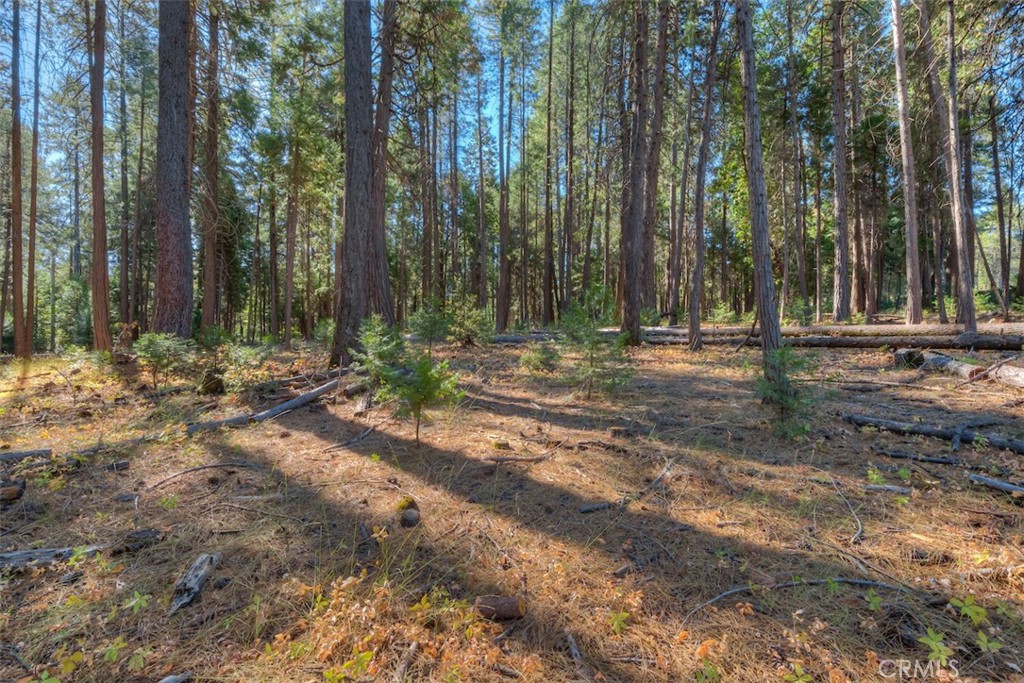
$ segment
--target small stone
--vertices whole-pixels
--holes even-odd
[[[411,528],[419,525],[421,518],[420,513],[418,510],[411,508],[407,508],[402,513],[400,523],[403,528]]]

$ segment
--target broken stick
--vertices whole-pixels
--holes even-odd
[[[220,554],[210,554],[204,553],[199,555],[175,585],[173,597],[168,614],[173,614],[180,609],[191,604],[201,593],[220,558]]]

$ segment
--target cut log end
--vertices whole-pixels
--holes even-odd
[[[525,599],[519,596],[484,595],[476,598],[474,606],[477,611],[482,617],[495,621],[501,621],[521,618],[526,615],[527,607]]]

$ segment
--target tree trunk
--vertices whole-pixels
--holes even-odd
[[[670,291],[669,296],[669,322],[673,325],[677,323],[681,303],[680,296],[682,288],[682,255],[684,243],[684,235],[688,234],[686,216],[686,207],[688,191],[690,160],[692,143],[691,122],[696,89],[692,73],[690,74],[687,101],[687,111],[683,131],[685,142],[682,158],[682,167],[680,185],[680,195],[676,230],[671,248],[671,256],[669,268]]]
[[[94,19],[92,23],[90,84],[92,204],[93,226],[93,249],[91,269],[93,340],[93,350],[112,351],[112,337],[110,327],[109,302],[109,277],[108,273],[104,170],[103,156],[104,150],[104,109],[103,105],[106,41],[106,0],[96,0]]]
[[[12,0],[13,7],[12,24],[11,94],[12,100],[11,145],[11,209],[12,277],[12,302],[15,357],[26,359],[31,357],[32,350],[30,341],[26,334],[26,321],[24,291],[23,226],[22,173],[23,157],[21,139],[20,52],[20,0]]]
[[[658,23],[653,76],[653,104],[650,119],[650,142],[646,157],[646,176],[644,180],[644,196],[642,250],[642,306],[646,309],[657,309],[656,278],[654,262],[655,242],[654,224],[657,216],[657,198],[661,153],[660,153],[664,115],[664,103],[667,86],[667,55],[670,3],[666,0],[658,0]]]
[[[777,351],[783,346],[773,281],[761,134],[761,123],[756,78],[755,51],[753,39],[753,19],[749,0],[736,0],[736,17],[740,43],[746,138],[747,174],[758,317],[761,325],[761,340],[765,377],[778,393],[784,395],[791,391]],[[841,6],[838,13],[841,19]]]
[[[140,88],[139,140],[137,160],[134,217],[131,251],[132,282],[129,293],[129,316],[128,323],[133,324],[138,321],[142,294],[142,274],[141,253],[142,231],[142,184],[145,144],[145,71],[143,69]],[[144,318],[139,326],[133,326],[133,336],[137,337],[141,330],[147,323]]]
[[[126,3],[118,3],[119,51],[119,97],[120,115],[119,119],[120,157],[120,199],[121,211],[119,269],[119,324],[130,325],[132,316],[130,306],[130,274],[131,270],[129,229],[131,217],[129,206],[128,179],[129,158],[128,151],[127,80],[126,67],[126,58],[127,48],[125,7]]]
[[[390,285],[387,255],[385,217],[387,165],[387,153],[391,112],[396,24],[397,0],[384,0],[381,30],[381,50],[380,79],[377,95],[372,144],[372,180],[370,204],[370,228],[369,263],[370,293],[373,310],[391,326],[395,321],[394,304]]]
[[[36,271],[36,247],[38,204],[39,131],[40,65],[40,40],[42,31],[41,18],[41,0],[37,0],[34,53],[33,115],[30,181],[30,201],[28,235],[27,279],[26,296],[25,325],[27,339],[27,347],[30,353],[34,345],[36,297],[35,287]]]
[[[478,180],[477,225],[477,258],[476,299],[478,308],[484,308],[487,303],[488,284],[487,269],[488,262],[487,253],[487,231],[485,209],[486,202],[485,193],[485,172],[483,148],[484,144],[484,129],[482,81],[483,77],[482,68],[477,72],[477,142]]]
[[[545,192],[544,227],[544,271],[542,301],[543,305],[542,323],[546,326],[554,323],[554,259],[552,197],[552,129],[553,108],[552,95],[553,51],[554,0],[549,3],[548,61],[547,70],[546,116]]]
[[[995,195],[997,210],[1000,268],[999,286],[1001,310],[1004,320],[1008,320],[1009,316],[1010,282],[1010,249],[1009,236],[1006,225],[1001,171],[999,153],[999,133],[994,78],[992,78],[993,93],[989,98],[989,111],[992,146],[992,161],[994,176]]]
[[[425,101],[422,105],[423,109],[420,115],[420,156],[422,228],[421,257],[421,306],[429,305],[433,296],[433,219],[434,213],[431,201],[431,172],[433,165],[431,158],[430,133],[430,110],[428,105]]]
[[[702,348],[700,322],[701,306],[704,296],[704,272],[706,245],[704,233],[704,194],[710,143],[714,88],[717,74],[718,42],[723,14],[720,0],[714,0],[713,6],[712,33],[709,42],[707,56],[708,67],[704,85],[704,97],[701,128],[701,141],[698,153],[695,181],[694,204],[694,234],[695,254],[689,306],[689,318],[690,350],[697,351]]]
[[[921,45],[929,83],[929,90],[940,137],[939,142],[946,182],[950,197],[956,262],[958,298],[957,322],[976,324],[969,264],[969,256],[966,245],[966,233],[960,163],[958,113],[956,107],[956,95],[955,88],[951,91],[952,101],[948,102],[939,80],[937,59],[933,45],[927,3],[921,3],[919,14],[921,33]],[[951,45],[955,48],[952,11],[950,5],[947,40],[947,48]],[[950,84],[955,86],[956,80],[955,55],[951,53]],[[936,279],[941,279],[941,267],[937,257]],[[937,238],[935,248],[938,253],[941,249],[941,240]],[[938,297],[944,296],[944,290],[939,290]],[[945,114],[946,120],[944,125],[941,120]],[[941,230],[938,222],[935,229]]]
[[[285,281],[283,327],[283,344],[286,351],[291,349],[292,320],[294,291],[294,281],[299,203],[301,154],[297,127],[292,133],[289,187],[286,212]]]
[[[270,305],[270,334],[276,340],[280,340],[280,326],[279,313],[280,309],[279,290],[279,275],[278,258],[279,244],[277,214],[277,188],[274,169],[271,169],[268,190],[270,194],[269,200],[268,231],[268,259],[269,265],[268,282]]]
[[[189,2],[164,2],[159,4],[159,81],[156,184],[157,188],[156,228],[157,258],[153,329],[186,337],[190,336],[193,301],[193,282],[191,232],[189,213],[190,146],[189,141],[189,39],[192,23]]]
[[[458,228],[459,212],[458,147],[458,128],[459,122],[457,93],[453,93],[452,110],[452,117],[449,130],[449,214],[450,226],[449,243],[450,265],[449,272],[450,290],[453,294],[458,291],[461,281],[461,267],[459,261],[459,232]]]
[[[910,121],[905,47],[900,0],[891,0],[897,93],[903,173],[907,291],[906,320],[907,324],[916,324],[922,322],[922,295],[918,240],[918,224],[916,190],[916,173]]]
[[[573,299],[573,266],[575,259],[576,204],[575,149],[574,143],[575,131],[574,121],[575,115],[575,59],[576,23],[573,9],[569,7],[570,17],[570,27],[568,84],[566,104],[566,173],[565,177],[566,189],[563,225],[566,247],[564,282],[564,297],[562,301],[562,310],[567,311]],[[650,264],[653,270],[653,254]],[[653,280],[651,295],[653,299]]]
[[[3,329],[6,319],[11,266],[11,217],[10,204],[11,176],[10,133],[9,131],[3,149],[4,168],[2,174],[2,192],[0,192],[0,208],[4,217],[4,231],[0,250],[2,250],[2,279],[0,279],[0,354],[3,354]]]
[[[957,73],[955,33],[955,10],[953,0],[947,0],[947,22],[948,82],[949,93],[948,108],[948,127],[949,133],[947,155],[954,221],[954,238],[957,249],[958,279],[958,295],[957,322],[964,324],[967,331],[974,332],[977,325],[973,293],[973,275],[970,260],[970,244],[968,240],[968,223],[963,184],[963,167],[960,148],[960,139],[958,109]]]
[[[787,38],[788,42],[787,63],[787,81],[790,102],[789,119],[793,148],[793,192],[798,290],[801,298],[802,308],[800,316],[801,322],[806,322],[810,314],[806,269],[806,256],[805,251],[806,233],[805,197],[803,192],[805,185],[805,176],[803,166],[803,144],[798,121],[798,77],[794,49],[793,24],[793,1],[787,0]]]
[[[219,22],[219,12],[214,2],[211,2],[209,13],[209,39],[207,85],[207,113],[205,147],[203,213],[203,285],[200,329],[204,330],[216,324],[221,275],[218,271],[220,246],[218,233],[219,211],[219,164],[218,157],[219,135],[219,84],[218,80]]]
[[[505,110],[505,73],[504,36],[501,37],[499,49],[499,126],[498,145],[499,167],[499,276],[496,306],[496,330],[501,333],[507,329],[509,320],[511,297],[511,265],[509,255],[511,232],[509,213],[509,203],[506,161],[505,140],[506,135],[504,114]],[[507,105],[511,114],[511,102]]]
[[[833,154],[835,245],[833,321],[838,322],[846,321],[850,316],[851,293],[849,247],[849,230],[847,216],[847,177],[846,106],[844,68],[843,23],[845,0],[833,0],[832,33],[832,62],[833,74],[832,81],[833,131],[834,143]]]
[[[352,2],[344,4],[345,111],[345,181],[346,195],[345,232],[342,248],[342,272],[338,273],[339,304],[331,363],[346,365],[351,361],[351,349],[357,347],[359,327],[369,310],[371,285],[368,272],[372,162],[372,107],[370,13],[370,3]]]
[[[646,3],[638,2],[633,10],[635,19],[630,85],[632,93],[632,107],[628,185],[628,200],[626,204],[626,219],[623,224],[621,237],[623,302],[622,307],[622,330],[627,334],[627,344],[638,346],[641,342],[641,320],[640,315],[644,302],[644,282],[643,253],[646,195],[644,186],[649,146],[647,140],[647,58],[648,20]]]

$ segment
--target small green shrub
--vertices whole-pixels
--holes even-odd
[[[446,339],[451,327],[451,318],[436,302],[420,309],[410,316],[408,323],[409,330],[422,342],[428,343],[428,357],[432,357],[432,349],[435,344]]]
[[[711,311],[709,317],[709,321],[715,324],[734,324],[738,322],[738,318],[734,311],[727,301],[718,303]]]
[[[806,419],[810,404],[809,397],[797,389],[791,381],[792,376],[806,371],[807,364],[805,359],[795,354],[791,347],[784,346],[770,353],[766,361],[765,372],[758,378],[755,393],[763,402],[776,410],[777,420],[774,426],[777,434],[790,438],[805,434],[811,429]]]
[[[578,359],[568,371],[567,378],[574,386],[584,391],[589,400],[595,389],[611,391],[627,383],[633,375],[625,349],[625,335],[612,336],[601,333],[599,321],[591,312],[591,308],[574,304],[562,319],[562,327],[565,334],[564,343],[568,351]]]
[[[560,359],[560,354],[553,344],[549,342],[531,342],[524,353],[520,356],[519,363],[522,368],[534,373],[551,373],[556,370]]]
[[[160,376],[165,375],[184,365],[193,356],[194,344],[190,339],[184,339],[172,334],[154,333],[146,333],[141,335],[133,347],[140,361],[146,366],[150,373],[153,381],[154,389],[158,388]]]
[[[331,349],[333,342],[335,330],[335,320],[332,318],[324,318],[317,322],[314,328],[313,334],[313,338],[317,345],[323,349]]]
[[[457,374],[449,369],[447,361],[435,364],[428,355],[421,355],[407,367],[395,369],[389,373],[386,393],[398,401],[398,415],[414,417],[416,425],[416,441],[418,445],[423,410],[440,405],[449,405],[459,399],[463,394],[457,388],[459,378]]]
[[[231,341],[231,334],[219,325],[211,325],[199,333],[198,338],[199,347],[205,351],[218,352],[220,349]]]
[[[448,336],[450,341],[466,346],[474,346],[488,343],[494,338],[494,325],[486,311],[475,306],[474,302],[467,298],[452,304]]]
[[[646,327],[650,327],[659,326],[661,323],[661,315],[657,308],[643,308],[640,313],[641,324]]]
[[[229,344],[223,355],[224,367],[224,380],[228,388],[233,391],[243,390],[252,385],[271,380],[273,375],[266,367],[266,360],[270,357],[272,350],[269,346],[248,346],[240,344]]]
[[[355,371],[365,373],[372,387],[378,387],[387,383],[397,368],[401,367],[405,351],[404,341],[396,328],[388,326],[381,316],[374,315],[367,318],[361,323],[358,337],[362,351],[352,350],[353,361],[352,366]]]

